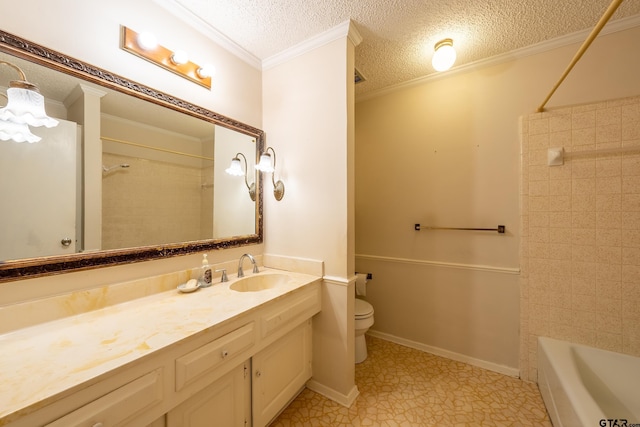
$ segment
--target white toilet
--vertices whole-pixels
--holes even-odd
[[[374,312],[373,306],[369,303],[359,298],[355,298],[355,363],[362,363],[367,357],[367,349],[365,337],[365,334],[370,327],[374,324],[374,320],[373,316]]]

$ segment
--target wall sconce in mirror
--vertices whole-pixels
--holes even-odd
[[[4,61],[0,61],[0,65],[5,65],[11,68],[17,72],[19,76],[19,80],[10,81],[6,94],[0,94],[8,100],[6,106],[0,108],[0,140],[32,143],[40,141],[41,138],[31,133],[29,126],[36,127],[44,126],[50,128],[58,125],[58,121],[48,116],[45,111],[44,97],[40,93],[38,87],[34,84],[28,82],[24,73],[19,67],[11,63]]]
[[[205,65],[201,66],[191,61],[186,51],[180,50],[173,51],[159,44],[156,38],[153,34],[146,32],[138,33],[122,25],[121,48],[126,51],[151,62],[167,70],[209,89],[211,88],[211,80],[216,69],[211,65]]]
[[[254,167],[259,171],[268,173],[272,173],[272,181],[274,189],[274,195],[275,199],[279,201],[283,198],[285,190],[284,183],[279,179],[276,183],[274,176],[276,161],[276,155],[275,150],[271,147],[267,147],[264,152],[261,154],[259,163]],[[271,157],[271,156],[268,152],[270,149],[273,154],[273,163]]]
[[[248,184],[247,173],[247,162],[246,158],[243,154],[239,152],[232,160],[230,166],[224,171],[228,174],[235,176],[244,176],[245,184],[249,192],[250,197],[253,202],[256,198],[256,190],[255,183]],[[244,162],[244,171],[242,168],[240,161],[240,155]]]
[[[445,71],[452,67],[455,62],[456,58],[456,52],[453,46],[453,40],[450,38],[446,38],[436,43],[434,48],[435,50],[434,54],[432,58],[432,65],[436,71]]]

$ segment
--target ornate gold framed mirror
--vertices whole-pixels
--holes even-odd
[[[75,169],[75,194],[68,204],[54,198],[44,201],[37,194],[62,194],[62,187],[44,190],[40,187],[50,182],[58,163],[58,154],[44,154],[45,163],[36,166],[32,152],[39,143],[27,144],[0,141],[0,168],[6,171],[0,182],[0,196],[5,214],[0,219],[0,282],[10,281],[189,254],[197,252],[263,243],[262,190],[260,175],[252,170],[265,145],[264,131],[258,129],[8,33],[0,31],[0,59],[21,65],[29,79],[39,85],[42,93],[53,105],[54,117],[68,124],[77,137],[74,160],[64,170]],[[41,240],[45,230],[58,229],[49,223],[48,217],[72,203],[75,213],[73,237],[65,234],[54,236],[56,250],[32,250],[33,242]],[[257,195],[254,203],[245,187],[246,180],[225,176],[224,169],[237,153],[243,153],[249,162],[246,168]],[[33,211],[41,211],[48,220],[25,220]],[[98,134],[92,137],[92,121],[86,115],[97,117]],[[19,201],[31,199],[32,206],[22,213]],[[0,87],[7,84],[8,71],[0,70]],[[142,137],[139,130],[152,128],[155,133]],[[144,177],[151,177],[152,182],[137,182]],[[201,223],[193,230],[185,231],[194,223]],[[183,198],[161,199],[168,194]],[[179,216],[183,212],[190,212],[191,216]],[[94,104],[97,112],[87,107]]]

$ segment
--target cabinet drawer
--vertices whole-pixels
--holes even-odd
[[[320,311],[320,290],[319,286],[315,286],[293,299],[286,302],[286,304],[282,304],[262,316],[262,321],[261,336],[264,338],[281,329],[286,325],[290,326],[289,330],[298,324],[297,320],[304,321]]]
[[[206,372],[222,366],[226,361],[234,359],[238,354],[251,347],[255,342],[254,323],[252,322],[217,339],[177,359],[175,363],[176,373],[175,386],[177,391],[179,391]]]
[[[163,369],[157,369],[87,404],[57,420],[46,425],[46,427],[91,427],[96,425],[109,426],[116,426],[156,404],[160,403],[163,398]]]

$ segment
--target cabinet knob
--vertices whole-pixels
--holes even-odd
[[[221,356],[223,359],[227,357],[228,355],[228,351],[226,350],[224,350],[221,352]]]
[[[256,377],[261,377],[262,373],[261,375],[261,371],[256,371],[256,374],[255,372]]]

